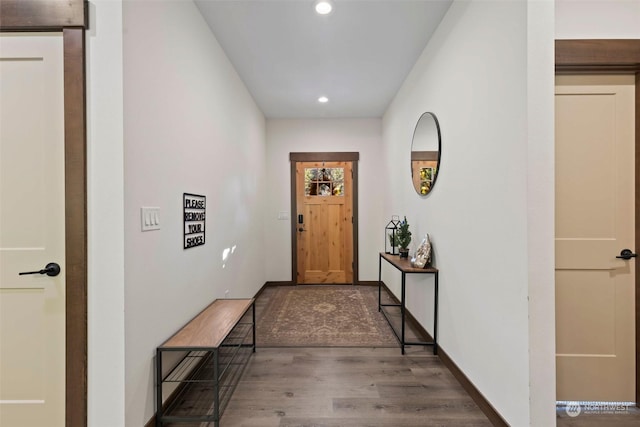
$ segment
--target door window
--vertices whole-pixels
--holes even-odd
[[[305,168],[305,196],[318,196],[322,197],[331,196],[344,196],[344,168]]]

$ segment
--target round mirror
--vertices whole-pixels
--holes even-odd
[[[413,185],[417,193],[422,196],[427,195],[432,189],[435,184],[439,169],[440,154],[441,148],[441,139],[439,123],[435,115],[430,112],[425,112],[419,119],[416,125],[413,137],[411,152],[411,169]]]

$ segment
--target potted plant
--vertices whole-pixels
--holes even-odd
[[[402,220],[400,224],[398,230],[396,234],[396,238],[399,249],[400,257],[403,258],[408,258],[408,254],[409,250],[408,248],[411,241],[411,233],[409,230],[409,225],[405,216],[403,222]]]

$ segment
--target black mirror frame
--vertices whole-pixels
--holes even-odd
[[[434,113],[430,112],[426,112],[421,114],[415,126],[412,138],[411,151],[411,158],[414,152],[414,145],[417,131],[421,121],[427,115],[432,117],[436,127],[438,142],[438,151],[436,163],[436,172],[432,180],[430,189],[426,194],[422,194],[415,186],[413,180],[413,163],[412,165],[413,158],[410,159],[411,174],[412,180],[412,186],[418,195],[422,197],[426,197],[432,192],[435,185],[440,172],[440,167],[442,151],[442,140],[441,131],[438,118]]]

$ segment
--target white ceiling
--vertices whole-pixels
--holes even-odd
[[[453,0],[334,0],[334,10],[330,15],[322,16],[314,13],[314,0],[196,0],[197,5],[227,55],[259,106],[267,118],[366,117],[381,117],[419,56]],[[325,104],[319,104],[317,100],[323,94],[331,100]]]

